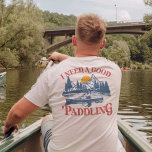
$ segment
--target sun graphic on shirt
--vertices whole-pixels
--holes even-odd
[[[87,75],[86,75],[82,77],[81,82],[82,83],[87,83],[88,81],[91,77]]]

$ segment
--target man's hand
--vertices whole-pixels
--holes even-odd
[[[14,127],[17,131],[18,129],[19,128],[17,124],[18,124],[24,120],[27,116],[39,108],[39,107],[34,104],[24,97],[18,101],[11,109],[9,112],[5,122],[4,133],[8,132],[11,127]]]
[[[14,131],[17,130],[17,132],[19,128],[18,125],[10,126],[8,128],[7,124],[5,124],[4,131],[4,135],[13,127],[14,127]]]
[[[50,60],[54,60],[56,62],[60,62],[70,57],[70,56],[65,55],[57,52],[53,52],[49,58],[48,57],[49,62]]]

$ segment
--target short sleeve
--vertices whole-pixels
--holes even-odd
[[[47,104],[48,102],[48,89],[49,91],[48,84],[48,73],[46,69],[39,77],[37,80],[37,82],[32,86],[31,90],[24,95],[24,97],[34,104],[40,107],[41,107]]]

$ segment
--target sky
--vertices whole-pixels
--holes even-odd
[[[95,13],[99,15],[107,21],[116,21],[116,17],[117,19],[117,21],[142,21],[144,14],[152,13],[152,7],[146,6],[145,5],[143,1],[144,0],[33,0],[37,5],[40,9],[45,10],[49,10],[47,11],[61,13],[67,15],[74,14],[72,15],[78,16],[85,13]]]
[[[95,13],[99,15],[104,19],[107,21],[116,21],[116,17],[117,19],[117,21],[132,21],[137,22],[142,21],[144,14],[147,14],[152,13],[152,7],[146,6],[145,5],[143,1],[144,0],[33,0],[41,10],[47,10],[51,12],[56,12],[62,14],[60,13],[67,15],[74,14],[72,15],[78,16],[85,13]]]

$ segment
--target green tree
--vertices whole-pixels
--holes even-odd
[[[52,27],[61,26],[59,27],[64,26],[74,26],[76,22],[76,16],[72,15],[66,15],[55,13],[51,13],[48,11],[44,11],[43,14],[43,16],[46,28],[47,27]]]
[[[0,50],[1,52],[5,50],[10,50],[12,54],[15,54],[16,60],[20,65],[26,64],[30,64],[36,62],[37,58],[40,58],[39,54],[43,52],[44,50],[44,38],[43,40],[44,25],[42,16],[42,12],[33,4],[32,0],[28,0],[25,2],[22,0],[12,0],[11,4],[7,6],[6,7],[6,2],[5,0],[1,0],[0,7],[0,12],[3,12],[0,18],[1,18],[0,25]]]
[[[99,55],[102,56],[103,56],[110,60],[115,62],[116,63],[121,67],[125,67],[128,66],[126,67],[130,66],[129,64],[129,60],[127,56],[126,55],[125,51],[121,48],[120,47],[110,46],[109,48],[105,49],[102,50]]]
[[[16,58],[16,55],[11,52],[10,49],[6,48],[8,49],[6,49],[0,52],[0,63],[3,67],[7,69],[7,68],[12,67],[17,67],[19,63],[18,62]]]
[[[144,19],[143,17],[143,21],[147,23],[151,23],[152,21],[152,14],[145,14]]]
[[[146,6],[147,5],[152,6],[152,0],[143,0]]]

